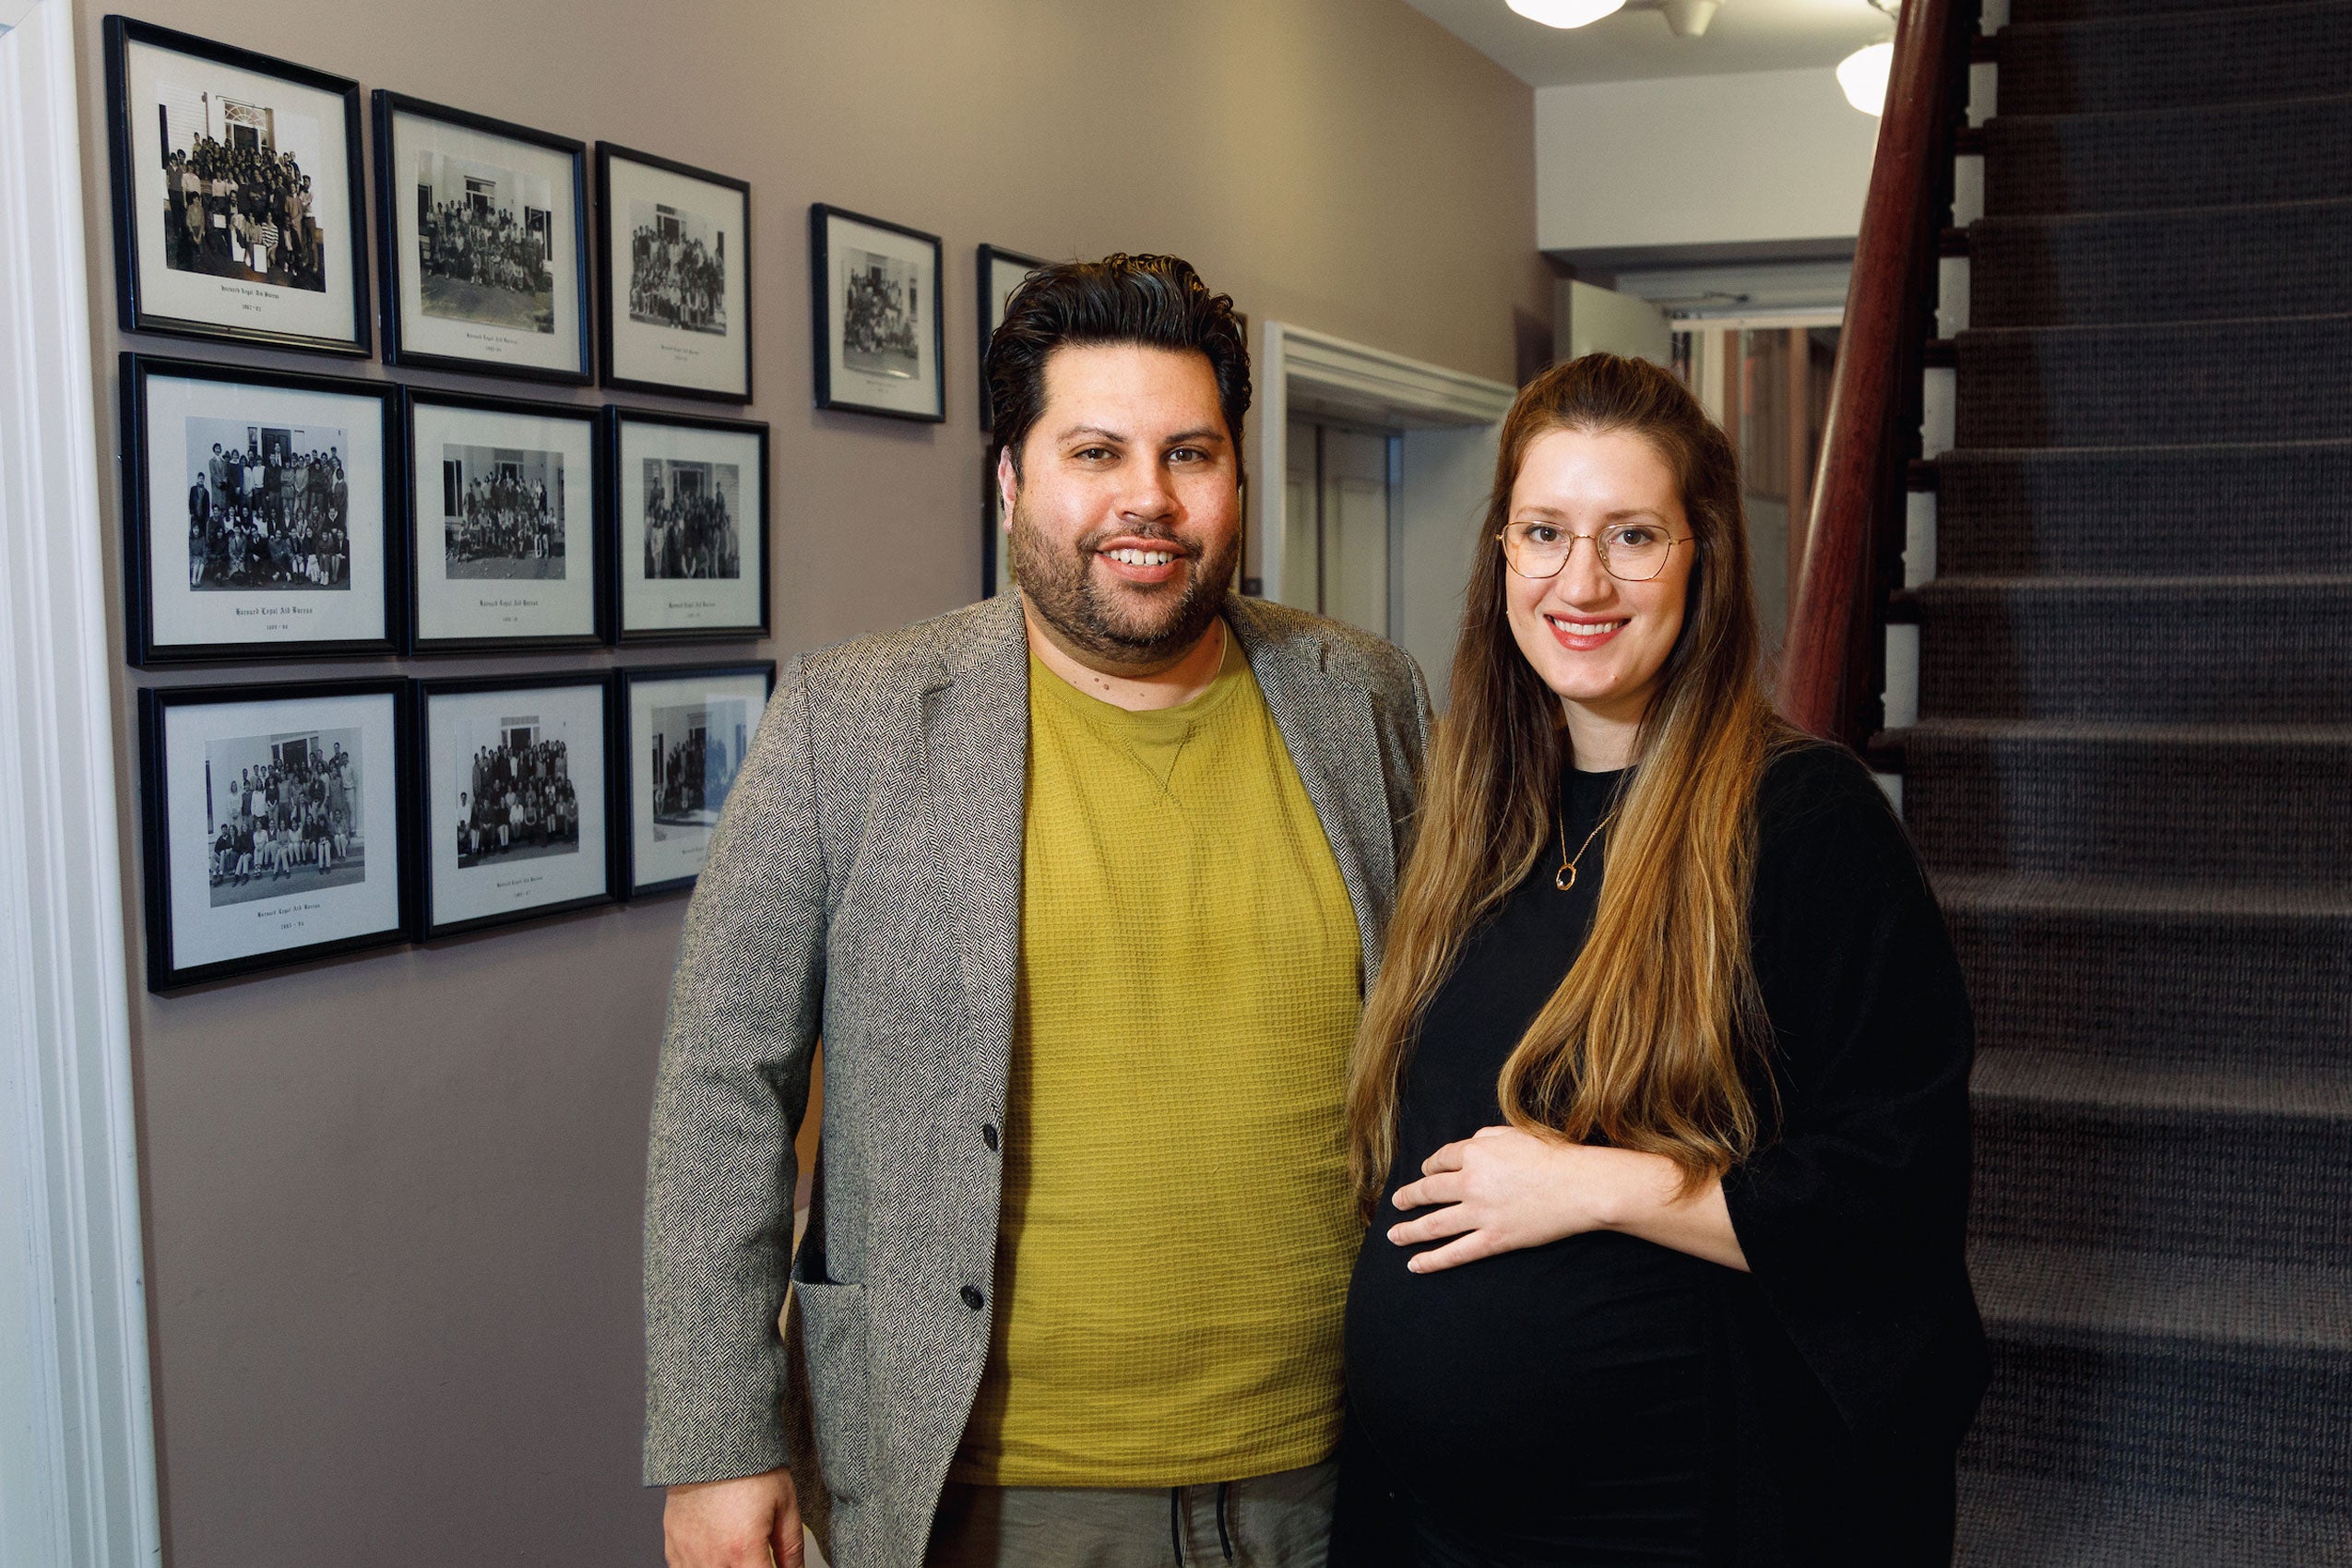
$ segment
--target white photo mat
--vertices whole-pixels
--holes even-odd
[[[748,200],[742,191],[629,160],[616,153],[607,161],[609,254],[603,258],[612,292],[612,372],[613,378],[748,398],[750,373],[745,344],[748,326],[745,235]],[[635,243],[638,229],[648,224],[675,230],[674,248],[694,242],[720,267],[724,286],[694,325],[673,325],[657,318],[658,311],[635,309]]]
[[[398,813],[397,694],[164,706],[161,716],[172,966],[181,970],[391,931],[399,925],[400,850]],[[352,855],[339,870],[323,873],[307,869],[224,890],[214,887],[210,866],[215,833],[237,787],[222,771],[267,757],[274,745],[312,737],[342,746],[354,760]]]
[[[623,634],[756,628],[761,621],[762,590],[766,573],[761,437],[754,432],[720,431],[634,419],[623,413],[616,421],[619,524],[615,567],[622,584],[620,627]],[[728,563],[711,551],[710,575],[671,575],[701,568],[682,564],[656,540],[648,550],[647,514],[656,493],[673,498],[691,486],[724,506],[734,531],[733,576],[723,575]]]
[[[421,640],[591,636],[596,631],[594,569],[596,513],[594,420],[472,408],[416,398],[410,403],[410,450],[417,638]],[[546,487],[551,520],[560,523],[561,555],[527,541],[515,557],[473,555],[452,546],[450,501],[459,502],[477,480],[494,483],[510,473],[528,488]]]
[[[942,412],[938,324],[933,318],[939,301],[936,250],[932,243],[834,213],[826,214],[827,359],[831,401],[933,418]],[[912,318],[892,321],[903,335],[852,343],[857,312],[851,294],[853,276],[869,279],[863,287],[895,300]]]
[[[158,648],[237,643],[355,641],[386,637],[386,552],[384,401],[377,398],[156,374],[147,376],[144,399],[151,640]],[[212,444],[243,429],[255,441],[279,432],[297,443],[339,443],[348,505],[342,527],[349,544],[348,570],[341,587],[269,585],[192,588],[186,496],[210,463]]]
[[[125,78],[140,312],[146,317],[176,319],[248,330],[291,333],[349,344],[359,338],[351,267],[355,194],[350,189],[346,99],[339,95],[134,40],[125,45]],[[167,232],[172,204],[164,169],[165,137],[190,125],[211,125],[217,141],[232,139],[226,119],[231,105],[242,113],[266,116],[275,151],[293,156],[301,172],[311,178],[312,210],[323,254],[323,286],[315,290],[180,269],[172,264],[173,236]],[[208,226],[222,214],[208,213]]]
[[[580,268],[575,248],[579,221],[576,159],[552,148],[448,123],[396,107],[392,112],[391,159],[378,177],[389,182],[401,354],[437,356],[569,374],[582,371]],[[535,318],[540,306],[525,306],[518,291],[486,285],[453,288],[450,303],[432,303],[421,251],[420,201],[460,200],[470,187],[491,211],[512,214],[519,223],[529,209],[546,212],[544,264],[550,278],[543,323],[516,320],[526,308]]]
[[[764,671],[724,675],[687,674],[675,678],[638,677],[629,682],[625,732],[631,752],[627,770],[630,792],[631,883],[634,891],[699,875],[719,811],[747,751],[768,698],[769,678]],[[690,766],[679,766],[683,751]]]
[[[427,791],[422,820],[431,868],[427,926],[439,927],[600,896],[608,889],[606,686],[595,684],[523,686],[493,691],[431,693],[426,699]],[[472,790],[471,763],[479,749],[525,728],[538,742],[562,747],[564,773],[576,806],[576,834],[570,843],[485,845],[480,855],[460,849],[459,792]]]

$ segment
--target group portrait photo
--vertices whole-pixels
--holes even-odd
[[[644,575],[647,579],[737,579],[742,569],[739,532],[741,478],[737,464],[666,458],[648,458],[644,461]]]
[[[650,811],[653,841],[660,843],[670,836],[664,829],[707,829],[715,824],[744,759],[756,715],[754,704],[737,697],[716,697],[707,701],[653,707],[649,735],[653,789]]]
[[[921,374],[921,268],[908,259],[856,250],[848,252],[842,327],[844,357],[849,367],[870,374],[913,380]]]
[[[365,881],[366,870],[360,806],[360,731],[354,728],[216,739],[207,745],[205,758],[207,830],[210,837],[209,897],[213,909],[275,897],[291,878],[307,889],[347,886]]]
[[[314,211],[313,175],[324,150],[317,121],[264,102],[244,101],[195,88],[166,84],[160,97],[158,131],[166,199],[162,219],[168,265],[174,270],[314,291],[327,289],[327,249]]]
[[[577,852],[580,843],[580,804],[570,774],[570,754],[563,722],[548,724],[537,714],[479,718],[468,727],[473,733],[459,739],[469,756],[452,810],[458,869],[469,869],[494,860],[520,861]]]
[[[193,590],[348,590],[350,585],[350,483],[344,462],[350,442],[341,427],[267,426],[240,419],[192,417],[184,422],[189,589]]]
[[[563,453],[556,451],[449,444],[443,447],[442,469],[445,574],[451,579],[564,579],[567,570]]]
[[[416,154],[416,206],[421,308],[428,315],[545,334],[554,332],[553,195],[551,181],[524,172],[435,150]]]
[[[727,261],[724,232],[704,217],[667,204],[639,200],[633,202],[628,305],[630,320],[640,324],[722,336],[727,332],[726,285]]]

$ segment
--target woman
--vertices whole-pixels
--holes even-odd
[[[1524,390],[1504,426],[1496,485],[1386,956],[1368,1003],[1348,1092],[1353,1168],[1372,1221],[1352,1280],[1346,1329],[1351,1420],[1333,1561],[1343,1565],[1711,1563],[1895,1568],[1950,1561],[1954,1450],[1983,1385],[1985,1351],[1965,1265],[1971,1020],[1942,920],[1903,831],[1859,762],[1777,721],[1762,694],[1740,492],[1730,445],[1671,374],[1642,362],[1597,354],[1552,368]]]

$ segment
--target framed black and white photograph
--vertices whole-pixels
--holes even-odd
[[[919,231],[817,203],[810,209],[816,407],[935,422],[944,421],[940,239]]]
[[[403,553],[398,541],[398,388],[383,384],[125,354],[120,359],[125,528],[125,569],[128,656],[134,665],[389,655],[399,650]]]
[[[602,554],[600,411],[594,408],[410,389],[406,398],[406,450],[410,517],[411,650],[421,654],[592,647],[607,640]]]
[[[409,683],[395,678],[374,681],[141,690],[140,713],[149,988],[163,991],[410,937],[415,906],[403,853],[411,833],[406,781],[411,766]]]
[[[1005,306],[1012,294],[1032,271],[1046,265],[1039,259],[988,244],[979,245],[976,265],[978,293],[976,318],[979,326],[978,364],[980,428],[984,432],[992,430],[992,408],[986,366],[988,350],[995,329],[1004,320]]]
[[[620,703],[624,741],[623,814],[623,896],[630,897],[690,888],[700,873],[713,827],[742,765],[774,683],[776,665],[772,661],[734,665],[623,670]]]
[[[416,699],[422,799],[419,807],[422,936],[430,939],[608,902],[614,897],[609,789],[612,680],[598,671],[534,677],[496,677],[418,683]]]
[[[580,384],[591,380],[585,143],[379,89],[374,94],[379,232],[385,288],[385,358],[387,362]]]
[[[1002,492],[995,465],[984,465],[981,517],[981,579],[983,598],[995,597],[1014,588],[1016,582],[1011,561],[1008,518],[1003,505]]]
[[[354,81],[116,15],[104,24],[119,303],[124,329],[232,339],[332,353],[364,355],[371,350],[359,86]]]
[[[596,157],[599,227],[599,334],[602,386],[739,404],[752,400],[748,182],[600,142]]]
[[[769,631],[768,426],[759,422],[654,414],[614,408],[608,440],[613,455],[615,624],[623,642],[761,637]]]

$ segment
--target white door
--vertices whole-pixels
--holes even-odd
[[[1289,424],[1286,449],[1283,568],[1277,596],[1281,601],[1345,621],[1380,636],[1394,636],[1392,556],[1396,543],[1392,460],[1395,434],[1293,418]]]

